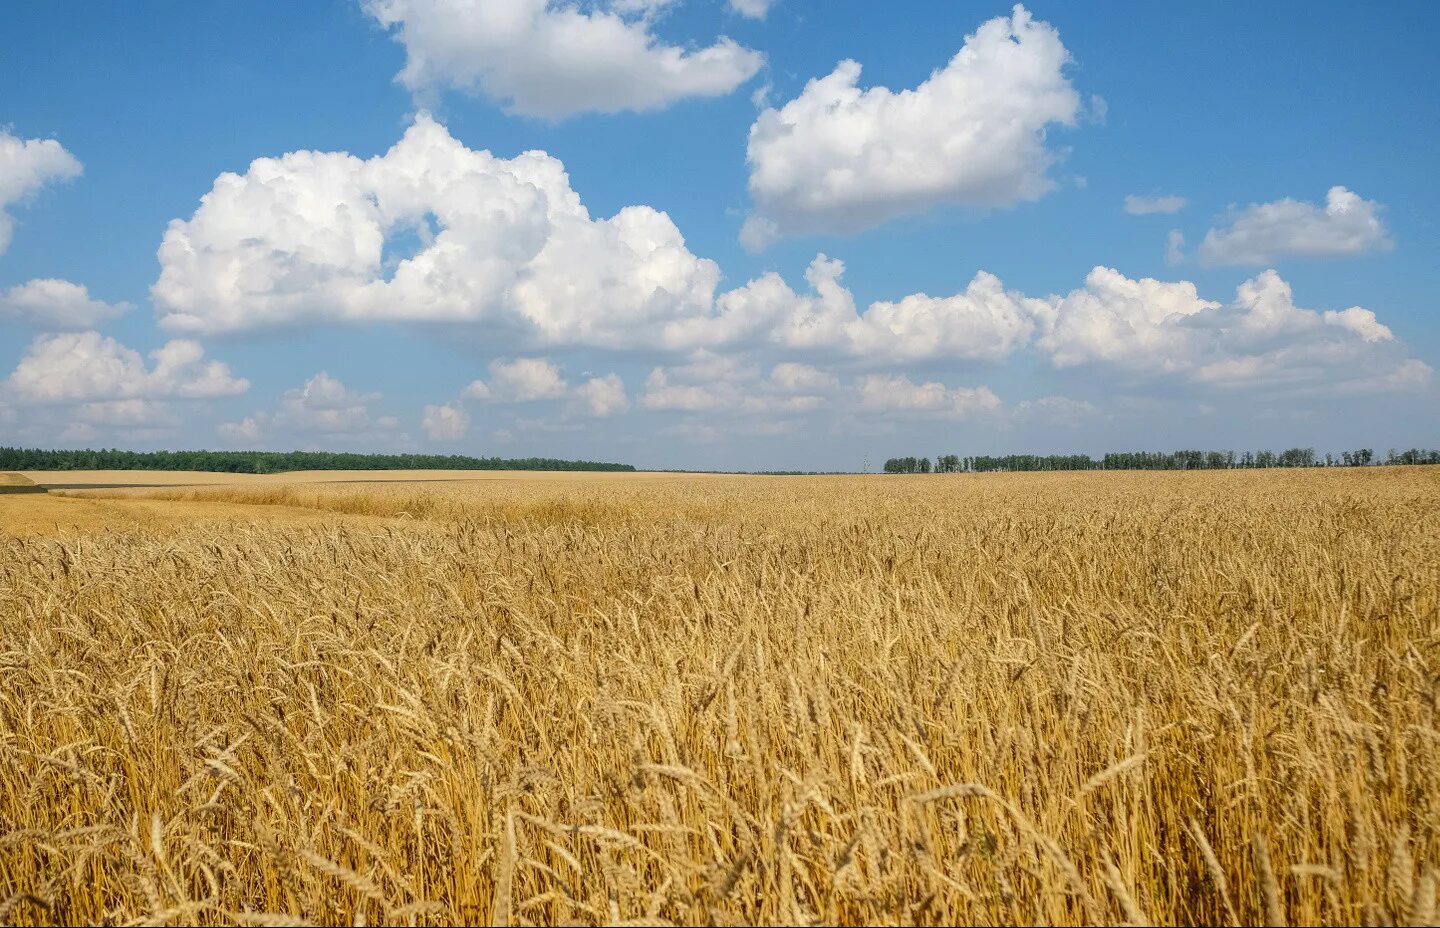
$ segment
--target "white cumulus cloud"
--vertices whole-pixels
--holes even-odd
[[[343,382],[321,371],[300,387],[286,391],[273,420],[276,424],[299,431],[330,433],[350,433],[397,428],[399,423],[393,417],[377,415],[374,408],[381,398],[379,393],[357,393],[347,388]]]
[[[563,342],[628,347],[654,332],[658,323],[708,312],[719,273],[715,263],[693,256],[669,216],[645,206],[626,207],[610,219],[592,221],[558,161],[541,152],[528,152],[508,160],[467,148],[429,117],[422,114],[390,151],[365,161],[345,153],[299,152],[254,161],[245,175],[222,174],[190,220],[172,220],[159,250],[161,274],[151,291],[162,325],[179,332],[214,333],[327,319],[492,323],[543,343]],[[387,241],[418,231],[423,246],[410,257],[387,259]]]
[[[728,0],[729,8],[734,12],[749,19],[764,19],[777,0]]]
[[[257,418],[252,416],[236,422],[222,422],[217,427],[217,433],[223,440],[232,445],[239,445],[252,444],[260,441],[264,434],[263,426]]]
[[[576,388],[574,392],[582,410],[592,417],[608,417],[624,411],[631,405],[623,382],[618,375],[612,373],[601,377],[591,378]]]
[[[5,382],[6,392],[24,401],[35,403],[67,403],[129,399],[177,398],[200,399],[236,395],[248,390],[248,381],[235,377],[223,362],[204,360],[204,351],[197,342],[174,339],[149,354],[152,363],[148,365],[140,353],[96,331],[38,336]]]
[[[1163,282],[1151,278],[1131,279],[1112,268],[1096,267],[1086,277],[1085,286],[1053,302],[1053,312],[1037,344],[1060,367],[1095,361],[1170,371],[1187,360],[1189,332],[1179,321],[1198,313],[1219,308],[1219,304],[1201,299],[1193,282]]]
[[[406,64],[397,79],[417,94],[449,87],[483,94],[503,103],[513,113],[557,119],[583,112],[645,111],[663,108],[685,98],[725,96],[754,75],[764,62],[763,56],[724,37],[705,47],[689,49],[663,42],[651,29],[653,15],[666,3],[627,1],[581,5],[551,0],[365,0],[364,9],[406,47]]]
[[[431,440],[452,442],[463,439],[468,432],[470,421],[468,415],[461,405],[453,404],[425,405],[422,418],[422,429]]]
[[[103,427],[125,426],[130,427],[172,427],[180,423],[168,402],[145,399],[127,399],[84,403],[75,409],[71,417],[71,422]]]
[[[1328,191],[1325,204],[1321,206],[1288,198],[1269,203],[1255,204],[1234,213],[1228,226],[1209,230],[1199,248],[1200,261],[1208,265],[1264,265],[1286,256],[1317,258],[1347,257],[1390,248],[1393,244],[1381,216],[1382,206],[1374,201],[1365,200],[1343,186],[1334,186]]]
[[[395,417],[379,414],[378,406],[382,398],[380,393],[361,393],[351,390],[340,380],[322,371],[311,377],[301,386],[285,391],[274,411],[260,411],[239,421],[220,424],[217,429],[222,438],[233,444],[255,443],[280,433],[299,437],[329,439],[341,438],[372,442],[392,442],[399,437],[399,422]]]
[[[1168,214],[1177,213],[1187,205],[1188,201],[1185,197],[1172,195],[1164,196],[1152,196],[1126,195],[1124,207],[1126,213],[1133,215]]]
[[[558,367],[545,358],[521,358],[508,361],[497,361],[490,364],[490,380],[476,380],[464,389],[463,396],[495,402],[528,402],[563,398],[569,391],[569,387]]]
[[[535,345],[690,350],[751,342],[864,356],[876,361],[938,357],[995,361],[1030,338],[1035,308],[1023,295],[1006,291],[995,276],[980,272],[962,293],[938,297],[920,294],[874,304],[862,315],[841,280],[844,264],[820,254],[805,273],[811,292],[797,293],[777,274],[768,274],[715,297],[719,266],[692,254],[669,217],[645,206],[628,207],[609,220],[591,220],[559,162],[537,151],[508,160],[466,148],[430,118],[422,115],[389,152],[365,161],[343,153],[300,152],[255,161],[244,175],[222,174],[191,219],[172,221],[160,249],[161,275],[151,291],[163,326],[182,332],[215,333],[303,322],[393,320],[482,324]],[[421,247],[407,258],[387,257],[387,241],[415,231]]]
[[[133,308],[133,304],[122,302],[113,304],[91,298],[86,286],[59,279],[33,279],[0,293],[0,317],[16,318],[38,326],[60,329],[90,329],[111,320]]]
[[[496,360],[489,365],[490,373],[488,380],[475,380],[462,391],[461,397],[502,404],[518,404],[569,399],[567,414],[596,418],[610,417],[630,408],[630,401],[622,379],[615,373],[592,377],[573,387],[565,377],[561,368],[546,358],[518,358],[511,360]]]
[[[640,402],[642,407],[649,410],[697,413],[709,412],[745,416],[761,415],[774,416],[813,412],[826,406],[839,385],[838,378],[813,366],[795,362],[784,362],[774,365],[768,378],[763,375],[759,366],[736,355],[700,350],[686,364],[655,367],[647,378]]]
[[[961,293],[938,298],[919,292],[895,301],[877,301],[859,313],[853,295],[841,282],[845,264],[821,254],[811,264],[805,273],[812,293],[796,293],[778,274],[770,273],[719,296],[713,315],[676,321],[666,328],[667,343],[672,347],[708,347],[757,341],[793,349],[823,349],[877,363],[902,362],[931,358],[997,361],[1028,344],[1038,317],[1048,311],[1046,303],[1006,289],[997,277],[981,270]]]
[[[747,369],[737,360],[723,356],[714,356],[688,365],[673,367],[655,367],[647,377],[644,391],[640,396],[640,403],[645,409],[674,411],[697,412],[735,408],[745,397],[740,385],[757,377],[754,369]]]
[[[70,179],[82,173],[81,163],[57,141],[50,139],[22,139],[0,128],[0,254],[7,250],[12,238],[14,221],[7,209],[32,195],[52,181]]]
[[[1231,303],[1203,298],[1192,282],[1129,278],[1116,269],[1097,266],[1079,287],[1062,296],[1027,296],[982,269],[952,294],[911,293],[861,306],[843,282],[845,263],[821,253],[809,264],[800,290],[772,271],[717,295],[719,266],[691,253],[669,217],[646,206],[628,207],[609,219],[592,219],[558,161],[539,151],[504,159],[466,147],[424,114],[387,153],[366,160],[343,153],[299,152],[255,161],[244,174],[222,174],[190,219],[172,221],[160,250],[162,272],[151,292],[163,325],[183,332],[214,333],[305,322],[394,320],[467,325],[494,336],[504,352],[545,353],[580,347],[662,354],[633,402],[642,410],[786,413],[829,406],[839,380],[802,388],[797,370],[768,365],[802,363],[827,378],[845,372],[898,374],[922,363],[994,365],[1028,350],[1063,368],[1084,365],[1130,379],[1167,377],[1190,384],[1331,385],[1388,375],[1406,360],[1403,348],[1375,314],[1362,306],[1321,311],[1298,308],[1280,276],[1267,271],[1242,285]],[[564,416],[617,415],[631,402],[617,376],[573,383],[545,356],[497,360],[461,397],[503,403],[566,400]],[[1022,49],[1040,27],[1019,12],[997,28],[1024,33],[1007,44]]]
[[[1427,388],[1434,381],[1434,369],[1418,359],[1411,358],[1401,362],[1391,370],[1373,375],[1341,383],[1335,392],[1343,394],[1384,393],[1397,392],[1415,392]]]
[[[964,292],[946,297],[932,297],[922,293],[907,296],[898,302],[874,302],[849,330],[852,353],[895,360],[913,360],[931,357],[994,361],[1004,359],[1028,343],[1035,328],[1036,315],[1043,312],[1043,303],[1006,290],[998,278],[984,271],[977,273]]]
[[[804,276],[814,292],[798,295],[777,273],[768,273],[722,295],[718,301],[713,314],[674,322],[666,329],[667,342],[673,347],[711,347],[733,342],[759,339],[790,347],[821,347],[838,345],[844,341],[846,329],[856,318],[855,302],[850,292],[839,282],[845,265],[822,254],[813,259]]]
[[[1366,342],[1375,343],[1393,340],[1393,334],[1389,328],[1379,322],[1374,312],[1365,308],[1356,306],[1340,311],[1325,311],[1322,320],[1328,325],[1338,326],[1356,333]]]
[[[1165,262],[1167,266],[1175,266],[1184,262],[1185,258],[1184,250],[1185,238],[1182,231],[1173,228],[1168,234],[1165,255]]]
[[[1046,172],[1058,156],[1046,143],[1047,125],[1075,125],[1082,109],[1082,101],[1063,71],[1070,58],[1056,30],[1017,5],[1012,15],[984,22],[949,63],[914,89],[859,88],[861,64],[843,60],[830,75],[810,81],[799,96],[777,109],[765,109],[751,127],[747,152],[750,169],[749,188],[756,207],[742,236],[747,247],[755,248],[779,235],[813,231],[858,230],[942,203],[996,208],[1039,198],[1056,186]]]
[[[1036,345],[1058,368],[1085,364],[1216,387],[1351,392],[1355,383],[1369,383],[1367,390],[1411,388],[1420,383],[1393,332],[1365,307],[1318,311],[1296,306],[1291,286],[1271,269],[1237,286],[1235,299],[1227,304],[1201,298],[1192,282],[1128,278],[1112,268],[1096,267],[1086,278],[1085,286],[1062,297],[1053,297]],[[1389,377],[1399,369],[1411,372],[1409,377]]]
[[[1000,411],[1002,404],[1000,399],[986,386],[972,388],[962,387],[950,388],[941,383],[933,381],[917,383],[902,375],[868,375],[860,380],[857,389],[860,408],[867,411],[905,413],[959,419]]]
[[[839,387],[838,378],[832,373],[823,371],[812,365],[794,362],[782,362],[775,365],[771,371],[770,380],[780,390],[791,393],[824,393],[833,391]]]

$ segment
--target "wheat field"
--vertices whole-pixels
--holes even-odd
[[[1328,471],[795,478],[576,475],[418,484],[302,483],[96,491],[0,497],[0,923],[491,924],[1341,923],[1434,924],[1440,829],[1440,468]]]

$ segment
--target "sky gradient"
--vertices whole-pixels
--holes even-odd
[[[309,4],[40,4],[6,9],[0,97],[0,444],[63,447],[403,450],[621,460],[641,467],[852,470],[897,455],[1313,446],[1324,451],[1435,445],[1440,434],[1439,185],[1440,68],[1429,46],[1440,20],[1434,5],[1277,4],[1264,6],[906,4],[903,17],[869,3],[741,0],[626,0],[578,5],[533,0],[336,2]]]

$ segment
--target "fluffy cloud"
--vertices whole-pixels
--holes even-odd
[[[21,139],[0,128],[0,254],[7,250],[13,234],[13,219],[6,210],[38,191],[51,181],[69,179],[77,176],[83,171],[80,162],[57,141],[49,139]]]
[[[1000,411],[1002,404],[998,397],[987,387],[965,388],[948,388],[941,383],[932,381],[918,384],[906,377],[893,375],[870,375],[861,379],[857,388],[860,409],[867,411],[916,414],[958,419]]]
[[[593,417],[608,417],[624,411],[629,408],[630,403],[623,382],[618,375],[612,373],[602,377],[593,377],[575,389],[575,396],[581,409]]]
[[[233,444],[255,443],[279,433],[328,439],[340,437],[370,441],[393,441],[398,438],[399,421],[393,417],[377,413],[380,393],[357,393],[346,387],[343,382],[321,371],[298,387],[286,391],[274,412],[258,412],[237,422],[223,423],[216,428],[222,438]]]
[[[179,422],[168,402],[143,399],[128,399],[85,403],[74,409],[71,421],[95,426],[158,427],[173,427]]]
[[[876,301],[849,330],[852,351],[860,355],[898,360],[912,360],[930,357],[993,361],[1003,359],[1028,342],[1034,330],[1036,314],[1043,312],[1043,302],[1006,291],[997,276],[979,271],[963,293],[947,297],[932,297],[922,293],[908,296],[896,303]]]
[[[342,153],[301,152],[254,162],[245,175],[223,174],[190,220],[172,222],[160,250],[162,274],[151,291],[163,324],[175,330],[210,333],[321,319],[487,323],[492,330],[538,344],[688,350],[760,344],[787,349],[830,352],[884,364],[934,358],[994,362],[1029,343],[1047,304],[1005,289],[996,277],[980,271],[962,293],[941,297],[919,294],[873,304],[862,314],[841,281],[844,263],[820,255],[805,273],[811,291],[799,294],[773,272],[715,297],[719,267],[692,254],[669,218],[645,206],[628,207],[610,220],[591,220],[558,161],[536,151],[508,160],[466,148],[424,115],[387,154],[364,161]],[[418,228],[421,248],[410,257],[386,260],[386,240]],[[526,372],[501,373],[498,397],[519,396],[504,380]],[[553,378],[546,389],[558,397],[566,388]]]
[[[124,302],[112,304],[91,298],[85,286],[59,279],[34,279],[0,293],[0,317],[10,317],[48,328],[69,329],[83,329],[92,328],[115,318],[133,308],[132,304]]]
[[[655,368],[646,380],[644,392],[641,396],[641,403],[646,409],[697,412],[718,409],[734,405],[739,393],[733,386],[723,391],[723,395],[709,388],[708,384],[692,384],[672,382],[671,374],[664,368]]]
[[[826,406],[833,391],[784,387],[794,371],[763,377],[761,364],[800,363],[867,373],[925,363],[994,364],[1031,349],[1060,367],[1113,368],[1126,379],[1165,377],[1201,384],[1341,384],[1369,377],[1403,388],[1414,376],[1384,380],[1408,359],[1388,329],[1364,307],[1318,312],[1296,307],[1285,283],[1271,271],[1244,284],[1231,304],[1202,298],[1192,282],[1129,278],[1115,269],[1096,267],[1081,287],[1063,296],[1029,297],[982,270],[954,295],[915,293],[861,307],[843,281],[844,263],[819,254],[804,273],[808,288],[798,291],[773,272],[716,295],[719,267],[691,253],[670,218],[645,206],[628,207],[610,219],[592,220],[558,161],[536,151],[507,160],[465,147],[427,116],[421,116],[389,152],[365,161],[343,153],[300,152],[254,162],[244,175],[222,174],[190,220],[172,222],[160,250],[162,273],[151,292],[165,326],[206,333],[315,320],[402,320],[482,326],[504,343],[539,348],[586,347],[663,352],[671,356],[653,370],[636,402],[642,409],[782,413]],[[567,415],[614,415],[630,403],[618,378],[598,377],[576,387],[544,356],[495,362],[488,377],[468,387],[465,397],[505,403],[568,399]],[[1054,34],[1019,13],[994,29],[1020,32],[1000,58]],[[405,258],[396,241],[409,237],[419,248]],[[984,57],[968,46],[957,62]]]
[[[1172,195],[1168,196],[1149,196],[1127,195],[1124,204],[1125,212],[1132,215],[1173,214],[1178,212],[1186,206],[1188,202],[1186,198]]]
[[[1241,284],[1229,304],[1203,298],[1193,282],[1130,278],[1112,268],[1094,267],[1081,288],[1042,300],[1005,290],[996,277],[980,272],[964,293],[943,299],[916,294],[894,303],[878,302],[861,314],[838,281],[840,264],[821,256],[811,267],[812,295],[795,294],[774,274],[720,297],[721,312],[698,330],[714,339],[687,364],[655,367],[647,379],[639,404],[646,409],[699,413],[794,412],[831,406],[840,381],[832,371],[792,360],[777,364],[766,379],[752,359],[777,352],[804,350],[851,368],[890,367],[922,361],[995,363],[1031,349],[1060,369],[1087,366],[1092,374],[1109,373],[1132,383],[1168,381],[1206,388],[1244,388],[1291,393],[1302,390],[1336,393],[1420,389],[1428,383],[1428,367],[1410,357],[1372,310],[1361,307],[1320,311],[1297,307],[1290,287],[1273,269]],[[995,408],[983,388],[951,390],[936,382],[914,383],[895,373],[874,373],[853,382],[860,409],[960,414]],[[1079,402],[1043,399],[1016,407],[1016,421],[1078,417],[1095,411]]]
[[[1364,199],[1342,186],[1334,186],[1328,191],[1324,207],[1287,198],[1264,204],[1255,204],[1233,213],[1229,227],[1208,230],[1199,250],[1200,259],[1207,265],[1264,265],[1286,256],[1319,258],[1352,256],[1393,247],[1388,232],[1380,216],[1381,204]]]
[[[623,16],[635,16],[643,18],[654,18],[665,12],[670,7],[677,4],[680,0],[610,0],[609,6],[612,11]]]
[[[139,399],[172,398],[200,399],[236,395],[248,390],[248,381],[233,376],[227,365],[217,361],[205,361],[203,348],[193,341],[173,340],[148,355],[154,363],[148,366],[140,354],[111,338],[90,331],[37,337],[5,383],[6,392],[23,401],[33,403],[69,403]]]
[[[627,207],[608,220],[591,220],[559,162],[539,151],[507,160],[465,147],[423,114],[388,153],[364,161],[344,153],[299,152],[256,160],[244,175],[222,174],[190,220],[172,220],[159,250],[162,272],[151,293],[163,325],[179,332],[216,333],[321,319],[456,322],[487,321],[537,342],[630,347],[665,322],[708,313],[719,271],[713,262],[693,256],[669,216],[645,206]],[[387,241],[418,234],[423,246],[410,257],[387,260]]]
[[[223,422],[217,426],[217,434],[226,442],[233,445],[244,445],[257,443],[263,439],[264,431],[261,421],[254,417],[247,417],[237,422]]]
[[[561,398],[567,395],[569,388],[558,367],[545,358],[522,358],[511,361],[497,361],[490,364],[490,381],[476,380],[463,390],[463,396],[495,402],[528,402]]]
[[[1012,15],[985,21],[947,65],[913,90],[859,89],[860,63],[843,60],[830,75],[810,81],[799,96],[778,109],[766,109],[751,127],[747,155],[751,170],[749,188],[757,210],[749,219],[742,240],[755,249],[778,235],[810,231],[857,230],[940,203],[997,208],[1039,198],[1056,186],[1046,172],[1058,156],[1045,144],[1048,124],[1075,125],[1082,102],[1062,70],[1070,58],[1056,30],[1017,5]]]
[[[793,362],[783,362],[774,366],[769,376],[764,376],[758,366],[729,355],[699,351],[684,365],[656,367],[648,377],[639,402],[648,410],[690,412],[721,412],[740,415],[783,415],[812,412],[826,406],[839,387],[838,378],[809,365]]]
[[[425,405],[422,420],[422,429],[432,441],[457,441],[464,438],[468,432],[470,420],[464,408],[458,404]]]
[[[734,12],[749,19],[763,19],[777,0],[729,0],[729,8]]]
[[[1036,344],[1058,368],[1086,364],[1111,366],[1131,373],[1167,376],[1210,386],[1354,392],[1354,383],[1368,382],[1367,390],[1413,388],[1425,385],[1413,364],[1388,328],[1363,306],[1321,312],[1296,306],[1290,285],[1271,269],[1238,286],[1235,300],[1226,305],[1200,298],[1193,283],[1130,279],[1112,269],[1097,267],[1087,277],[1084,287],[1052,300]]]
[[[835,375],[807,364],[792,362],[782,362],[773,367],[770,377],[771,382],[780,390],[790,393],[827,393],[838,389],[839,383]]]
[[[506,160],[466,148],[426,115],[420,117],[391,151],[365,161],[343,153],[300,152],[254,162],[244,175],[222,174],[191,219],[172,221],[160,249],[161,275],[151,291],[163,326],[182,332],[215,333],[330,319],[486,323],[495,331],[540,345],[689,349],[753,341],[901,360],[937,356],[993,360],[1029,337],[1031,327],[1022,296],[1006,292],[992,275],[979,273],[963,294],[938,298],[918,293],[895,303],[877,303],[862,317],[840,279],[845,265],[820,255],[805,273],[812,292],[800,295],[771,273],[715,298],[719,267],[692,254],[669,217],[645,206],[627,207],[609,220],[591,220],[559,162],[537,151]],[[419,250],[408,257],[387,256],[387,244],[408,233],[421,241]]]
[[[1165,255],[1165,262],[1167,266],[1175,266],[1181,264],[1185,259],[1184,251],[1185,239],[1182,231],[1173,228],[1168,234]]]
[[[545,358],[520,358],[508,361],[498,360],[490,364],[490,379],[473,382],[462,391],[462,397],[507,404],[570,399],[569,414],[600,418],[612,416],[628,409],[630,402],[622,379],[614,373],[590,378],[573,388],[565,378],[560,368]]]
[[[406,65],[397,78],[411,91],[422,92],[448,87],[482,93],[505,104],[511,112],[554,119],[579,113],[655,110],[687,98],[726,95],[753,76],[763,64],[763,56],[724,37],[704,48],[689,50],[662,42],[650,29],[653,14],[666,3],[638,0],[581,5],[551,0],[365,0],[364,9],[387,29],[393,29],[406,50]],[[754,8],[759,0],[743,0],[746,8]]]
[[[1061,367],[1096,361],[1128,366],[1172,370],[1186,356],[1188,332],[1178,321],[1201,312],[1218,308],[1220,304],[1200,299],[1194,284],[1186,281],[1169,283],[1147,278],[1132,280],[1112,268],[1097,267],[1088,274],[1084,286],[1053,302],[1044,331],[1037,344]]]
[[[856,319],[855,303],[851,294],[840,283],[845,264],[821,254],[811,263],[804,275],[814,293],[800,296],[777,273],[769,273],[721,296],[713,313],[672,322],[664,329],[667,346],[678,348],[707,347],[757,340],[763,340],[790,347],[813,347],[832,346],[844,340],[846,326]]]
[[[646,379],[644,392],[640,396],[640,403],[645,409],[694,412],[736,408],[743,402],[745,394],[741,386],[753,383],[759,376],[758,369],[731,356],[701,352],[687,365],[654,368]]]
[[[1384,342],[1393,340],[1393,334],[1390,329],[1379,322],[1373,311],[1357,306],[1341,311],[1326,311],[1323,315],[1324,324],[1338,326],[1358,334],[1364,342],[1373,343]]]
[[[841,284],[845,264],[820,254],[810,265],[805,275],[812,288],[811,294],[797,294],[774,272],[721,295],[714,315],[678,321],[666,328],[667,343],[673,347],[713,346],[759,341],[792,349],[823,349],[877,363],[905,362],[937,357],[961,360],[996,361],[1026,345],[1035,329],[1035,318],[1046,311],[1045,303],[1005,289],[998,277],[980,271],[962,293],[936,298],[923,293],[908,295],[897,302],[877,301],[859,314],[852,293]]]
[[[1434,381],[1434,370],[1428,365],[1417,359],[1407,359],[1398,364],[1393,370],[1372,376],[1359,378],[1341,383],[1334,392],[1342,394],[1386,393],[1397,392],[1416,392],[1426,389]]]
[[[273,419],[274,423],[296,431],[328,433],[352,433],[396,429],[399,422],[392,417],[377,415],[374,409],[382,397],[377,393],[360,394],[350,390],[339,380],[321,371],[308,380],[303,386],[286,391]]]

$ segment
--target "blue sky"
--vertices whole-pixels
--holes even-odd
[[[869,3],[731,5],[721,0],[623,0],[582,6],[514,0],[481,4],[510,34],[443,0],[390,0],[384,3],[36,5],[6,9],[7,56],[0,60],[0,199],[13,227],[0,271],[0,442],[47,446],[339,448],[609,458],[657,467],[846,469],[895,454],[1313,445],[1322,450],[1436,444],[1440,186],[1432,162],[1440,144],[1440,68],[1427,44],[1440,22],[1434,5],[1049,5],[907,4],[903,17]],[[540,150],[569,180],[536,182],[510,158]],[[250,164],[304,150],[354,156],[322,167],[281,159],[269,173]],[[197,213],[224,171],[239,175],[242,193]],[[844,263],[815,265],[833,297],[815,296],[805,274],[819,253]],[[181,226],[170,258],[157,254],[171,222]],[[583,205],[585,221],[556,212],[566,196]],[[1126,212],[1131,196],[1175,212]],[[848,97],[837,64],[861,65]],[[418,171],[427,192],[398,192]],[[950,64],[969,40],[975,61]]]

